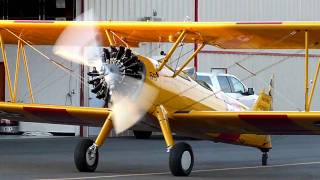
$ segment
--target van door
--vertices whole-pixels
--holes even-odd
[[[246,95],[242,94],[246,91],[246,88],[242,83],[241,81],[233,77],[230,77],[229,75],[228,79],[231,86],[232,91],[233,92],[227,95],[229,95],[242,103],[248,107],[252,107],[252,106],[255,102],[257,100],[258,96],[254,94],[252,95]]]
[[[228,94],[232,94],[232,89],[230,84],[229,81],[226,76],[217,76],[218,81],[220,86],[220,90],[225,93]]]

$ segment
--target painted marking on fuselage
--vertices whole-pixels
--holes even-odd
[[[149,73],[150,75],[150,79],[156,81],[159,79],[159,75],[158,72],[151,72]]]

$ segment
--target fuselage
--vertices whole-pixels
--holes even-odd
[[[153,60],[142,56],[138,58],[144,63],[146,70],[146,74],[145,83],[155,87],[158,93],[157,97],[153,103],[155,105],[163,105],[168,112],[169,115],[175,112],[180,111],[190,111],[194,110],[203,111],[243,111],[249,109],[239,102],[227,96],[221,91],[213,91],[205,86],[200,84],[190,77],[182,72],[177,76],[173,78],[174,71],[168,67],[164,67],[160,72],[157,72],[157,68],[159,65],[158,61]],[[148,112],[152,113],[153,109],[152,107]]]
[[[265,147],[269,136],[250,134],[226,134],[222,133],[225,127],[219,123],[217,126],[211,126],[210,132],[206,130],[209,128],[201,128],[196,123],[190,124],[187,119],[183,122],[176,122],[172,116],[176,112],[182,111],[186,112],[191,111],[247,111],[249,108],[237,101],[227,96],[221,91],[212,91],[199,83],[190,77],[183,73],[173,78],[174,71],[168,67],[164,67],[160,72],[156,72],[160,62],[141,56],[138,59],[143,62],[145,66],[146,74],[145,83],[155,88],[158,94],[148,111],[148,116],[140,124],[145,128],[139,130],[149,130],[153,131],[160,130],[159,124],[154,115],[156,105],[162,105],[166,109],[170,125],[173,132],[180,135],[209,140],[256,147]],[[148,98],[142,93],[140,97],[143,98]]]

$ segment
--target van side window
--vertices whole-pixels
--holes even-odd
[[[233,88],[233,92],[236,93],[244,93],[245,91],[245,89],[242,83],[237,79],[233,77],[228,77],[231,85]]]
[[[223,76],[217,76],[219,84],[220,84],[221,90],[222,91],[225,93],[231,93],[231,88],[229,83],[227,77]]]
[[[204,76],[198,75],[196,79],[199,81],[203,81],[211,85],[212,85],[212,84],[211,80],[209,76]]]

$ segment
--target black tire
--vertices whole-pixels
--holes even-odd
[[[139,131],[133,130],[133,133],[136,139],[150,139],[151,135],[152,135],[152,131]]]
[[[171,170],[172,175],[177,176],[187,176],[191,173],[193,166],[194,162],[194,158],[192,149],[190,145],[186,143],[182,142],[176,144],[170,149],[169,162],[170,172]]]
[[[90,160],[87,157],[88,150],[94,143],[94,141],[90,139],[82,139],[77,145],[74,152],[74,161],[77,169],[81,172],[94,172],[96,169],[98,164],[99,156],[98,149],[96,149],[96,151],[95,158],[91,160],[91,162],[87,161]]]

